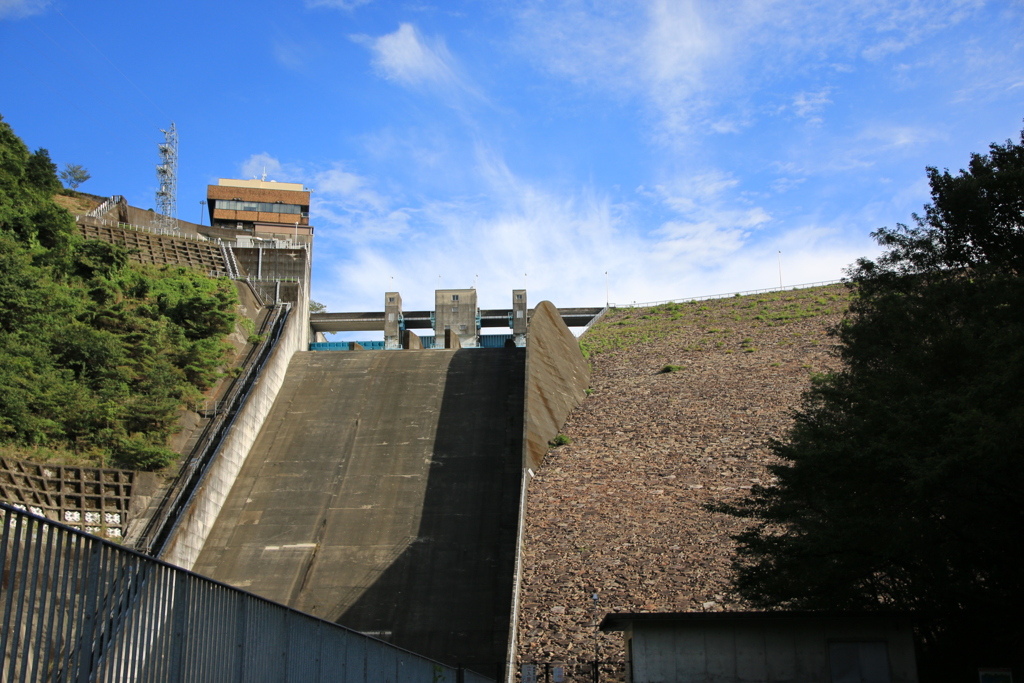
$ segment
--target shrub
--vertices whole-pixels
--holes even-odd
[[[562,434],[558,434],[555,438],[549,441],[549,446],[553,448],[559,447],[565,445],[569,445],[572,443],[571,438],[566,435]]]

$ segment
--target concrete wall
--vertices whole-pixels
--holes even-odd
[[[125,204],[120,204],[103,217],[109,219],[115,219],[121,222],[143,227],[157,228],[162,227],[159,221],[160,215],[154,211],[132,206]],[[196,235],[203,226],[181,218],[177,218],[177,227],[182,233]]]
[[[247,275],[252,278],[274,279],[289,278],[302,279],[308,275],[307,249],[263,249],[256,247],[234,247],[233,250],[236,261],[243,277]]]
[[[883,642],[888,652],[890,679],[892,683],[916,683],[917,677],[911,626],[908,619],[886,617],[874,618],[829,618],[787,619],[674,624],[636,624],[625,632],[631,659],[627,664],[627,680],[633,683],[784,683],[818,683],[835,680],[830,662],[830,645],[844,647],[856,642],[872,643],[876,649]]]
[[[182,515],[160,558],[183,568],[191,569],[196,560],[266,418],[280,389],[293,354],[308,345],[308,299],[304,310],[294,306],[276,347],[267,361],[247,400],[239,412],[217,456],[195,494],[190,506]]]
[[[527,485],[532,475],[526,472],[539,467],[549,447],[547,443],[557,435],[569,414],[585,397],[590,378],[590,369],[580,350],[578,342],[562,319],[557,309],[551,302],[543,301],[537,306],[529,320],[527,335],[525,367],[523,469],[520,496],[510,624],[508,645],[509,659],[503,678],[508,683],[515,682],[515,653],[517,648],[519,599],[522,576],[522,546],[526,507]]]
[[[579,348],[578,342],[564,323],[555,305],[545,300],[536,307],[529,321],[526,362],[527,388],[525,411],[526,444],[524,451],[524,468],[538,468],[548,449],[548,442],[556,436],[568,415],[585,397],[590,378],[590,369]]]
[[[402,348],[406,350],[419,350],[423,349],[423,344],[419,336],[410,330],[404,330],[402,333]]]

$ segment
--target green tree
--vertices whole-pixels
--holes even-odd
[[[61,180],[72,190],[77,190],[78,186],[90,179],[91,175],[86,168],[80,165],[67,163],[64,169],[60,173]]]
[[[134,469],[159,469],[176,456],[166,445],[182,406],[194,405],[221,375],[230,347],[223,338],[234,326],[237,300],[232,282],[208,278],[190,269],[133,264],[125,247],[81,238],[69,213],[52,200],[57,181],[46,149],[31,152],[0,117],[0,443],[17,447],[67,449],[91,461]]]
[[[57,165],[53,163],[47,149],[40,148],[30,156],[26,165],[26,180],[32,185],[45,193],[54,194],[60,190],[61,186],[57,176]]]
[[[928,168],[932,201],[910,227],[902,225],[872,233],[885,252],[877,260],[861,259],[847,273],[857,294],[844,321],[833,331],[844,369],[815,378],[786,438],[772,447],[783,463],[772,468],[775,484],[755,488],[747,501],[720,509],[755,521],[750,530],[736,536],[740,546],[733,579],[738,592],[758,606],[821,609],[912,609],[927,617],[920,633],[927,675],[962,679],[981,663],[1020,661],[1024,638],[1019,616],[1024,606],[1024,507],[1019,503],[1024,484],[1024,186],[1024,132],[1020,144],[991,145],[988,155],[973,154],[969,167],[956,175]]]

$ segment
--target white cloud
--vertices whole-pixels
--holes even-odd
[[[340,169],[334,169],[318,174],[315,182],[317,188],[320,192],[338,194],[344,196],[350,196],[359,191],[363,188],[364,183],[363,179],[355,174],[344,171]]]
[[[861,54],[868,60],[875,61],[899,52],[948,27],[959,23],[984,5],[984,0],[952,0],[945,2],[927,2],[920,0],[903,0],[899,2],[876,2],[861,2],[861,17],[873,24],[877,37],[869,35]]]
[[[637,188],[635,204],[621,204],[587,186],[568,192],[524,180],[509,168],[500,154],[487,146],[478,146],[474,171],[485,183],[479,196],[455,196],[400,205],[393,199],[378,206],[357,200],[360,192],[376,192],[371,180],[345,171],[333,174],[329,186],[338,199],[320,197],[330,210],[317,209],[315,298],[336,309],[378,309],[384,290],[398,289],[408,309],[430,309],[435,287],[469,287],[478,275],[482,307],[506,306],[512,288],[527,287],[532,302],[547,298],[562,306],[601,304],[605,298],[605,271],[609,272],[612,301],[647,301],[774,286],[778,277],[776,250],[782,248],[787,259],[787,280],[792,283],[838,278],[859,251],[836,243],[835,230],[801,224],[799,238],[764,236],[761,230],[773,220],[765,209],[741,201],[738,181],[729,174],[714,172],[672,179],[651,189]],[[645,231],[640,215],[655,211],[668,214],[653,230]]]
[[[642,10],[629,3],[598,2],[592,5],[570,0],[553,6],[535,3],[520,15],[522,35],[519,40],[522,49],[547,70],[585,87],[594,87],[618,97],[642,96],[658,114],[662,130],[672,135],[686,131],[696,117],[707,109],[706,91],[709,67],[721,59],[724,46],[720,32],[712,25],[700,3],[693,0],[650,0]]]
[[[858,138],[864,140],[871,141],[874,147],[873,152],[877,153],[899,148],[917,146],[937,139],[942,136],[932,128],[928,128],[889,124],[875,124],[867,126]]]
[[[463,85],[454,68],[454,60],[441,38],[430,41],[425,40],[411,23],[402,23],[395,32],[373,39],[363,36],[354,37],[357,41],[368,45],[374,54],[373,64],[382,75],[388,79],[409,87],[440,87],[445,89]]]
[[[771,187],[773,191],[779,194],[787,192],[798,187],[807,180],[804,178],[799,178],[781,177],[771,182]]]
[[[380,239],[386,237],[396,237],[406,232],[409,216],[405,211],[391,209],[392,202],[369,187],[369,181],[364,177],[345,170],[339,166],[328,170],[316,172],[312,177],[312,185],[315,191],[315,200],[311,208],[312,217],[317,221],[324,218],[332,222],[354,224],[350,216],[361,216],[364,230],[360,233],[352,233],[349,238]]]
[[[573,0],[552,3],[536,1],[519,13],[519,48],[544,69],[584,88],[596,89],[619,98],[640,98],[659,124],[652,138],[674,147],[703,132],[735,132],[734,114],[718,111],[736,105],[735,93],[751,94],[793,74],[821,73],[828,76],[853,70],[857,59],[877,60],[902,51],[967,18],[984,4],[983,0],[869,0],[738,0],[732,3],[716,3],[709,0],[647,0],[642,4]],[[813,118],[828,101],[828,86],[819,91],[799,93],[792,104],[802,117]]]
[[[661,257],[686,261],[692,268],[718,262],[742,248],[753,230],[771,221],[770,215],[761,207],[738,207],[734,199],[726,195],[738,186],[738,181],[729,175],[721,172],[710,172],[694,176],[675,179],[671,184],[656,186],[661,202],[678,214],[678,218],[666,221],[653,233],[658,241],[656,247]]]
[[[930,143],[945,139],[946,133],[942,124],[927,126],[913,126],[874,121],[866,122],[856,134],[844,131],[816,136],[814,144],[793,148],[786,153],[788,158],[775,160],[770,165],[775,172],[787,178],[801,178],[793,182],[803,182],[803,176],[827,176],[876,167],[890,167],[894,159],[912,156],[919,153]],[[792,188],[793,183],[786,180],[774,182],[773,189],[779,192]]]
[[[372,236],[377,239],[397,236],[406,231],[405,225],[407,218],[402,213],[390,210],[390,201],[368,187],[368,179],[345,170],[339,165],[326,170],[309,169],[300,164],[285,163],[265,152],[252,155],[239,165],[242,179],[261,178],[265,175],[267,180],[302,183],[313,191],[311,199],[311,216],[314,226],[323,223],[349,227],[359,226],[362,230],[348,232],[350,239]]]
[[[269,180],[293,181],[293,174],[286,171],[279,160],[265,152],[252,155],[240,164],[241,177],[245,179],[260,178],[265,174]]]
[[[305,0],[306,7],[311,8],[324,7],[345,10],[352,10],[361,6],[368,4],[374,0]]]
[[[801,92],[796,95],[793,100],[793,109],[798,116],[814,121],[822,120],[817,116],[827,105],[833,102],[828,98],[831,88],[825,88],[817,92]]]
[[[11,18],[22,18],[42,13],[50,4],[50,0],[0,0],[0,19]]]

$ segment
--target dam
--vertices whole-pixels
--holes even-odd
[[[525,348],[423,351],[301,352],[294,355],[277,399],[193,569],[208,576],[444,662],[458,663],[486,675],[500,678],[509,642],[522,466]]]
[[[59,637],[72,649],[42,648],[44,620],[25,625],[39,633],[1,641],[0,649],[18,668],[65,651],[68,669],[90,677],[102,670],[149,671],[160,680],[225,680],[427,680],[451,683],[514,679],[526,488],[569,412],[583,400],[590,370],[569,327],[590,324],[604,309],[558,309],[548,301],[528,309],[525,290],[512,290],[512,308],[482,310],[476,304],[476,289],[436,290],[434,311],[403,311],[399,293],[386,291],[384,312],[310,314],[311,235],[269,235],[178,222],[177,234],[131,222],[149,217],[116,195],[77,221],[84,236],[131,247],[131,258],[159,266],[186,267],[233,280],[252,324],[237,365],[197,418],[176,474],[158,487],[113,470],[81,472],[81,496],[53,496],[45,468],[17,475],[16,508],[2,508],[12,541],[0,547],[16,563],[17,588],[0,603],[56,617],[65,604],[80,604]],[[42,566],[47,590],[36,593],[34,569],[56,533],[67,535],[60,547],[68,559]],[[327,331],[383,331],[384,342],[327,344]],[[92,537],[94,518],[109,518],[120,544]],[[35,522],[32,515],[83,521],[70,530]],[[508,329],[512,334],[481,335],[486,327]],[[430,328],[436,335],[421,338],[413,331]],[[90,548],[88,562],[75,545]]]

